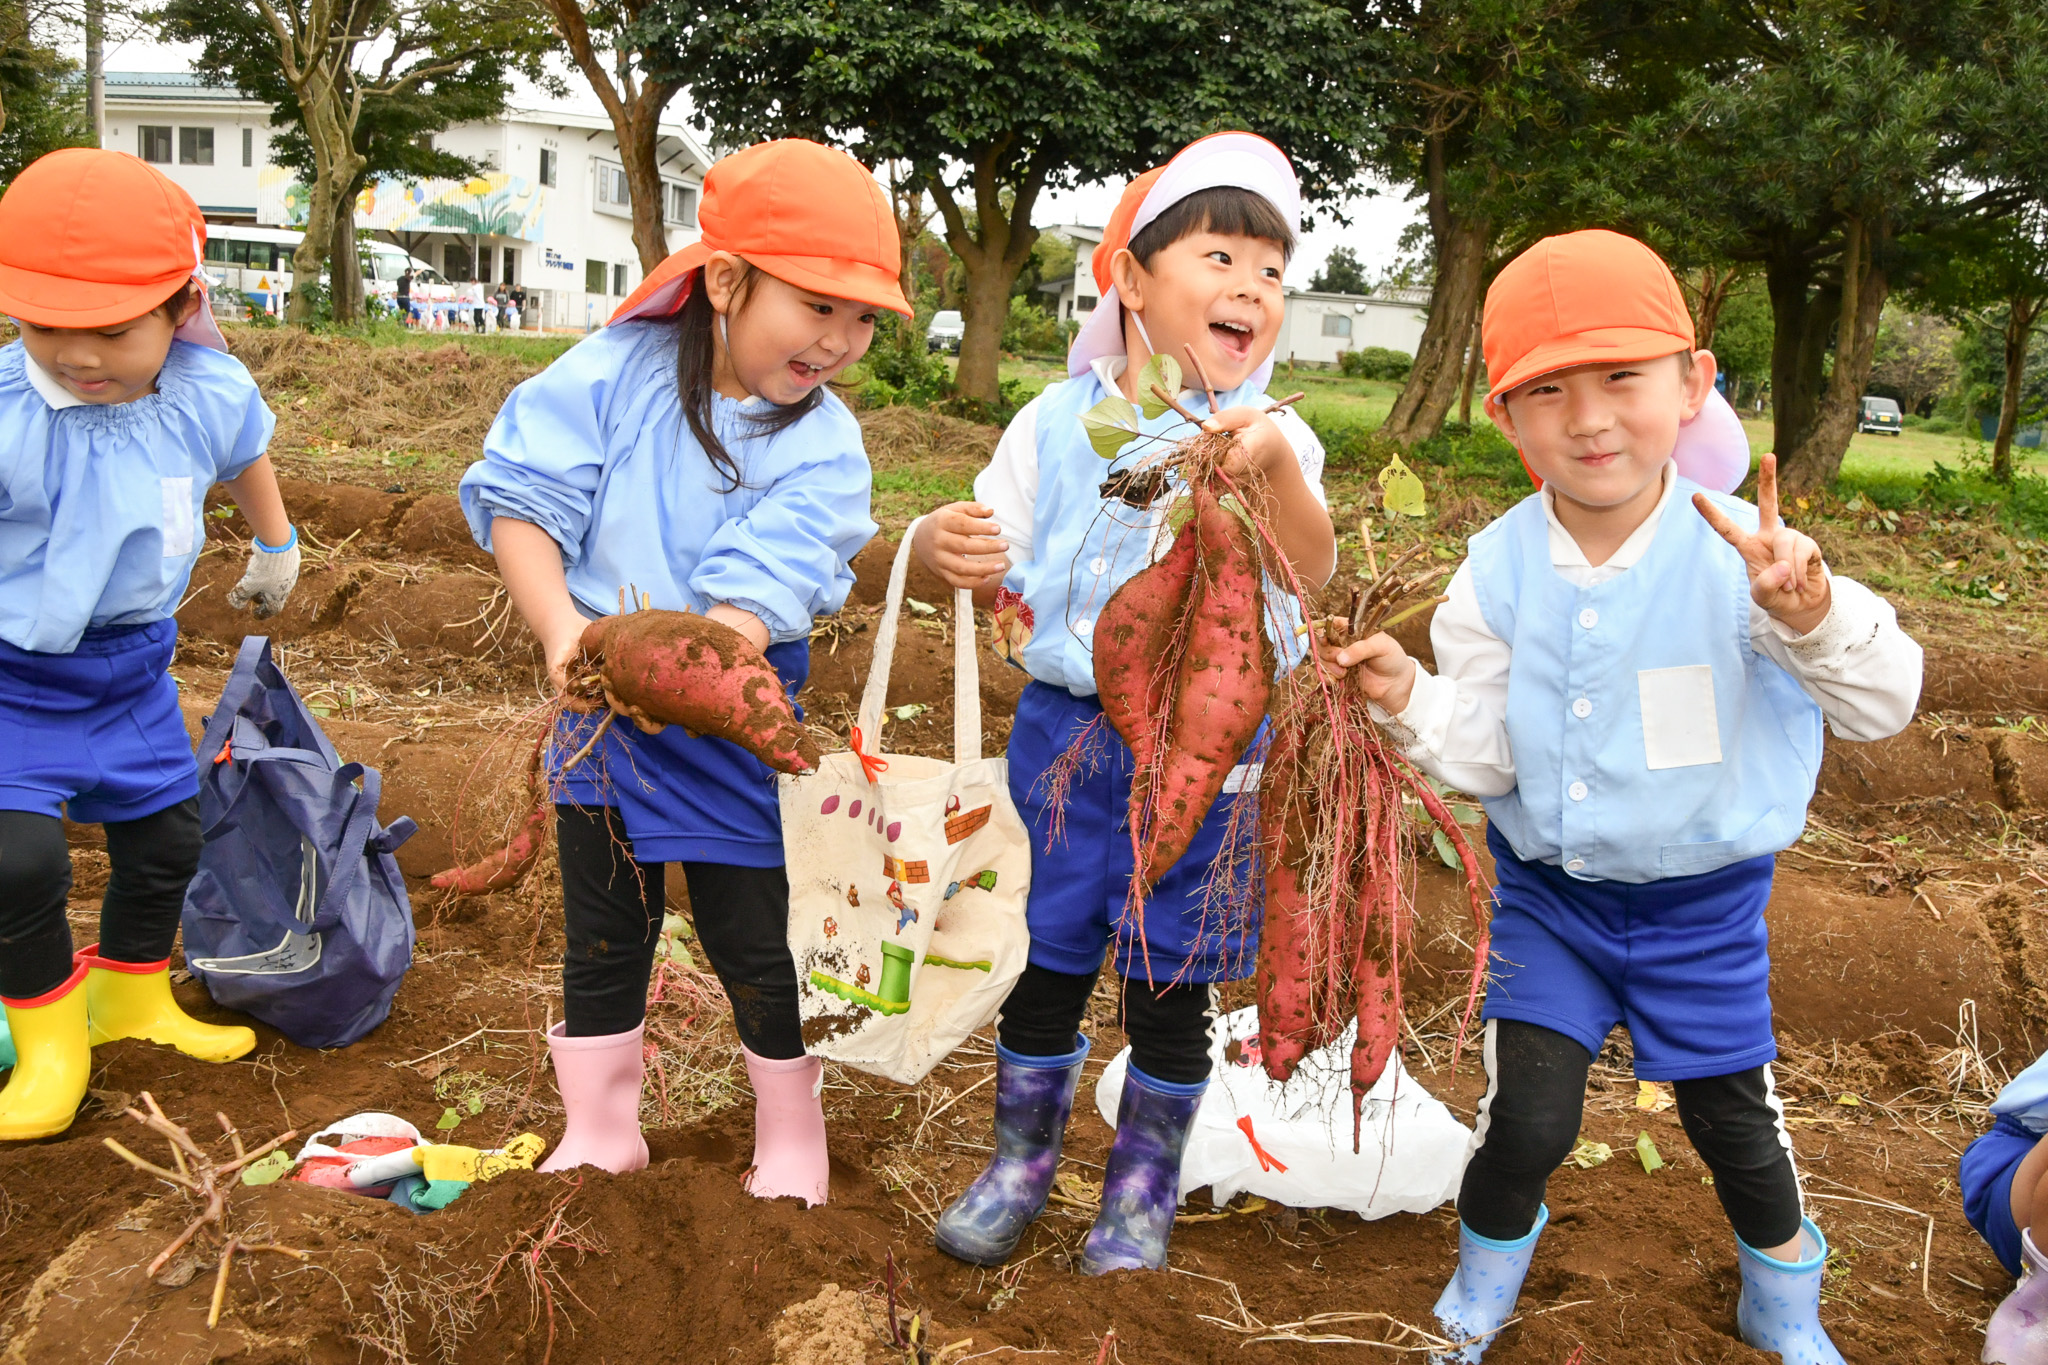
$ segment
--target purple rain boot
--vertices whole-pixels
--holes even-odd
[[[934,1240],[939,1249],[956,1258],[976,1265],[1000,1265],[1011,1254],[1027,1226],[1043,1212],[1054,1178],[1081,1070],[1090,1042],[1077,1034],[1078,1049],[1060,1057],[1033,1057],[1014,1053],[998,1044],[994,1126],[995,1154],[982,1174],[939,1216]]]
[[[1985,1345],[1980,1359],[1988,1365],[2048,1365],[2048,1260],[2036,1247],[2028,1230],[2021,1230],[2022,1274],[2017,1286],[2000,1303],[1987,1324]]]
[[[1107,1163],[1099,1214],[1085,1241],[1079,1266],[1083,1273],[1096,1276],[1123,1269],[1160,1269],[1166,1264],[1167,1246],[1179,1200],[1179,1183],[1183,1150],[1208,1080],[1184,1085],[1155,1080],[1133,1065],[1128,1067],[1120,1102],[1116,1135]]]

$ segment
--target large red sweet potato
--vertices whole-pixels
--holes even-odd
[[[1170,687],[1174,673],[1171,647],[1186,615],[1197,569],[1197,535],[1191,524],[1183,528],[1164,557],[1130,577],[1112,595],[1098,617],[1093,637],[1095,675],[1099,698],[1110,724],[1133,752],[1137,769],[1149,768],[1159,724],[1169,712]]]
[[[1265,863],[1263,920],[1255,978],[1260,1026],[1260,1053],[1265,1072],[1274,1080],[1286,1082],[1302,1059],[1321,1042],[1316,994],[1314,938],[1316,922],[1311,902],[1307,863],[1313,823],[1309,794],[1284,779],[1298,769],[1299,729],[1276,729],[1273,748],[1267,753],[1266,772],[1282,776],[1261,787],[1261,828]]]
[[[674,723],[691,733],[730,740],[779,772],[798,773],[815,770],[821,753],[797,719],[780,678],[757,649],[735,630],[699,614],[649,609],[601,618],[587,627],[582,637],[583,660],[574,689],[586,701],[603,700],[648,734]]]
[[[1262,582],[1253,528],[1197,485],[1192,530],[1197,534],[1199,565],[1178,678],[1174,680],[1168,746],[1156,764],[1157,779],[1146,796],[1149,807],[1142,874],[1149,887],[1183,856],[1223,788],[1226,778],[1255,738],[1271,697],[1274,654],[1264,629]]]

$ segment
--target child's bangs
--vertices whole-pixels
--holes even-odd
[[[1141,265],[1150,268],[1152,258],[1160,251],[1186,237],[1202,231],[1273,241],[1290,258],[1296,240],[1293,228],[1270,200],[1250,190],[1226,186],[1199,191],[1175,203],[1131,239],[1130,249]]]

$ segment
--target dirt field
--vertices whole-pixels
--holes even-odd
[[[541,693],[534,649],[462,525],[444,470],[407,487],[413,467],[319,456],[329,400],[279,450],[287,470],[356,482],[290,481],[286,498],[307,535],[306,576],[274,632],[282,663],[344,754],[385,772],[384,819],[411,814],[422,828],[399,856],[415,891],[419,954],[387,1025],[347,1051],[310,1053],[264,1030],[252,1060],[211,1068],[135,1042],[101,1048],[86,1109],[63,1138],[0,1148],[0,1336],[7,1362],[523,1362],[728,1361],[814,1365],[912,1360],[1237,1361],[1380,1358],[1380,1352],[1305,1342],[1321,1335],[1398,1341],[1401,1323],[1424,1326],[1455,1253],[1454,1212],[1363,1222],[1349,1214],[1191,1202],[1174,1237],[1171,1273],[1088,1279],[1070,1272],[1110,1134],[1086,1099],[1122,1039],[1100,997],[1062,1195],[1003,1272],[963,1267],[929,1246],[931,1216],[979,1170],[989,1137],[990,1044],[976,1039],[916,1090],[828,1067],[834,1197],[822,1210],[751,1200],[738,1185],[750,1148],[751,1104],[714,980],[677,965],[663,968],[648,1034],[660,1049],[644,1106],[653,1164],[635,1175],[505,1176],[430,1216],[298,1185],[239,1190],[230,1217],[243,1241],[274,1239],[311,1257],[244,1256],[234,1264],[219,1328],[206,1328],[214,1259],[176,1261],[153,1283],[142,1268],[188,1217],[183,1199],[105,1150],[112,1137],[157,1160],[164,1149],[120,1113],[144,1089],[201,1135],[225,1112],[254,1141],[376,1108],[431,1126],[450,1105],[464,1116],[453,1140],[488,1146],[525,1129],[557,1137],[561,1118],[538,1033],[558,1010],[560,917],[549,865],[512,893],[439,906],[423,879],[501,830]],[[1815,1213],[1834,1245],[1825,1317],[1850,1361],[1972,1361],[2007,1279],[1961,1219],[1953,1172],[1998,1083],[2048,1044],[2048,746],[2029,717],[2048,714],[2048,659],[2020,643],[1987,650],[1935,613],[1913,619],[1932,646],[1924,714],[1904,736],[1871,747],[1832,743],[1808,836],[1782,859],[1772,917],[1784,1091]],[[1553,1217],[1513,1327],[1490,1362],[1763,1361],[1735,1336],[1736,1265],[1731,1235],[1671,1109],[1640,1109],[1623,1039],[1602,1054],[1583,1134],[1614,1149],[1604,1165],[1563,1167],[1550,1185]],[[1447,1074],[1462,924],[1454,878],[1432,863],[1420,871],[1423,932],[1408,1065],[1468,1122],[1479,1088],[1475,1065]],[[176,670],[196,734],[248,623],[222,601],[242,561],[240,519],[226,515],[194,578]],[[927,490],[971,474],[994,434],[892,411],[870,435],[892,452],[880,515],[892,538]],[[853,604],[816,636],[809,720],[840,744],[865,668],[889,544],[867,550]],[[891,700],[932,704],[891,731],[888,747],[939,752],[950,739],[950,647],[943,625],[922,618],[907,635]],[[78,830],[74,924],[89,942],[106,867],[91,830]],[[1022,677],[984,656],[984,700],[997,744]],[[887,1345],[890,1283],[905,1321],[918,1313],[922,1349]],[[1649,1132],[1668,1165],[1651,1175],[1632,1156],[1639,1132]],[[201,1017],[226,1018],[189,982],[179,997]],[[943,602],[936,583],[913,580],[912,596]]]

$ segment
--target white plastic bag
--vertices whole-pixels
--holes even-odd
[[[1025,966],[1030,941],[1024,915],[1030,877],[1029,835],[1009,796],[1006,758],[983,758],[976,632],[970,595],[962,590],[955,598],[955,761],[900,754],[827,753],[815,773],[780,778],[779,791],[789,883],[788,942],[797,968],[803,1037],[808,1052],[913,1085],[971,1033],[989,1023]],[[894,561],[855,740],[879,750],[887,687],[904,597],[914,522]]]
[[[1179,1197],[1208,1185],[1219,1206],[1244,1191],[1298,1208],[1339,1208],[1372,1220],[1397,1212],[1424,1213],[1456,1197],[1469,1151],[1471,1132],[1403,1068],[1397,1051],[1366,1100],[1358,1150],[1354,1152],[1350,1057],[1355,1024],[1333,1043],[1305,1057],[1285,1086],[1269,1079],[1257,1061],[1258,1012],[1249,1006],[1218,1019],[1212,1052],[1213,1070],[1183,1156]],[[1096,1086],[1096,1105],[1113,1128],[1131,1052],[1127,1046],[1107,1067]]]

